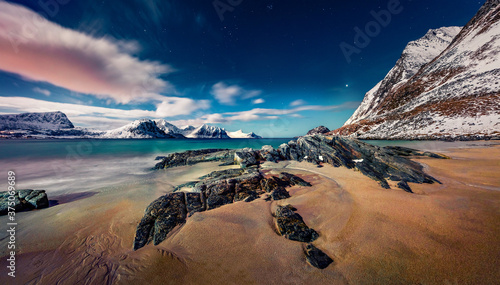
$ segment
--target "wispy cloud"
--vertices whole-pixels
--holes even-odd
[[[108,129],[111,127],[117,127],[139,118],[162,118],[171,117],[178,115],[186,114],[200,107],[194,100],[185,98],[179,102],[176,97],[170,102],[171,106],[159,106],[158,111],[142,110],[126,110],[82,105],[78,104],[62,103],[53,102],[23,97],[0,97],[0,112],[5,113],[38,112],[45,112],[62,111],[78,126],[91,127],[99,129]],[[185,107],[188,105],[194,105],[190,107]]]
[[[46,96],[50,96],[51,94],[52,93],[48,90],[37,87],[36,87],[32,89],[35,92],[40,93]]]
[[[307,102],[301,99],[297,99],[299,100],[296,100],[290,103],[290,106],[298,106],[307,104]]]
[[[200,118],[189,120],[184,120],[174,121],[173,124],[186,125],[200,125],[204,123],[230,123],[234,121],[242,121],[246,122],[250,121],[269,120],[273,120],[278,119],[283,116],[290,116],[296,118],[301,118],[305,117],[298,113],[306,111],[329,111],[331,112],[357,108],[361,102],[346,102],[339,105],[331,105],[327,106],[313,105],[300,106],[287,109],[279,109],[257,108],[245,111],[218,113],[201,116]]]
[[[136,100],[147,100],[151,94],[162,92],[174,92],[175,88],[168,82],[160,78],[160,75],[175,71],[171,66],[155,61],[141,60],[133,55],[139,52],[140,46],[134,41],[121,41],[108,37],[98,38],[73,30],[63,27],[44,18],[32,11],[20,5],[0,1],[0,53],[2,57],[0,64],[0,70],[14,73],[31,80],[45,82],[80,93],[94,95],[101,98],[110,98],[119,103],[126,103]]]
[[[261,98],[259,98],[254,100],[253,99],[252,104],[260,104],[265,103],[265,100]]]
[[[238,99],[247,99],[252,98],[258,96],[262,93],[260,90],[247,90],[238,85],[228,85],[223,82],[219,82],[212,86],[211,93],[214,97],[220,104],[229,105],[235,105]]]

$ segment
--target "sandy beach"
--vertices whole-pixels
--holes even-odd
[[[212,210],[195,214],[183,225],[171,232],[166,240],[157,246],[150,244],[136,251],[132,249],[135,231],[147,205],[176,186],[220,168],[216,163],[202,163],[194,166],[169,169],[149,180],[139,181],[118,187],[107,187],[77,195],[58,197],[59,203],[47,209],[18,213],[16,279],[1,275],[0,284],[368,284],[498,284],[500,279],[500,164],[500,144],[487,147],[444,149],[440,150],[453,159],[447,160],[420,158],[415,160],[424,165],[427,173],[438,179],[442,184],[411,185],[415,195],[393,187],[389,190],[381,188],[378,183],[356,171],[327,165],[321,168],[306,162],[289,161],[277,163],[266,162],[262,167],[266,175],[285,171],[296,175],[311,183],[313,187],[295,186],[288,188],[291,198],[273,202],[261,198],[251,202],[238,202]],[[321,235],[313,244],[333,258],[334,263],[322,270],[313,267],[305,262],[302,243],[289,240],[277,234],[272,214],[278,205],[293,205],[309,227],[314,229]],[[7,227],[4,223],[0,225],[1,238],[0,243],[1,267],[6,268],[7,240],[5,234]]]

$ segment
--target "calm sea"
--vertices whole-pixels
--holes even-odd
[[[153,175],[152,167],[156,164],[155,157],[161,155],[188,150],[205,149],[209,148],[234,149],[249,147],[259,149],[264,145],[270,145],[276,148],[281,144],[291,140],[287,138],[281,139],[225,139],[147,140],[100,140],[88,139],[66,140],[62,139],[52,140],[0,140],[0,183],[3,189],[7,189],[7,171],[15,171],[18,189],[26,188],[33,189],[45,189],[49,193],[61,194],[86,191],[118,184],[140,179],[147,179],[148,175]],[[451,147],[459,147],[476,146],[487,142],[459,142],[453,143],[430,141],[367,141],[378,146],[398,145],[438,152],[442,152]]]

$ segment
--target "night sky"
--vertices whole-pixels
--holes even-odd
[[[266,137],[289,137],[300,135],[321,124],[333,129],[341,126],[350,116],[368,91],[393,67],[407,43],[423,36],[429,29],[447,26],[464,26],[485,1],[455,0],[314,1],[308,0],[269,1],[251,0],[144,0],[110,1],[45,0],[41,1],[0,1],[0,114],[62,110],[77,126],[104,129],[118,127],[138,118],[162,118],[179,125],[210,123],[231,130],[253,131]],[[375,20],[372,12],[385,14],[391,10],[398,13],[392,13],[385,26],[371,32],[370,41],[347,59],[339,46],[343,43],[354,47],[355,27],[365,30],[366,25]],[[35,12],[47,19],[37,18]]]

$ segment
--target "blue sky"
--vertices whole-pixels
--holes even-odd
[[[0,113],[63,111],[78,126],[105,129],[115,128],[139,118],[163,118],[178,125],[210,123],[232,131],[240,129],[267,137],[291,137],[303,134],[315,126],[324,125],[332,129],[338,128],[348,119],[364,96],[392,67],[409,41],[422,37],[428,29],[446,26],[464,26],[485,1],[385,0],[381,1],[305,1],[196,0],[60,1],[0,1]],[[355,47],[356,26],[363,30],[376,19],[374,14],[380,15],[385,22],[372,32],[368,42],[347,57],[340,47],[342,43]]]

